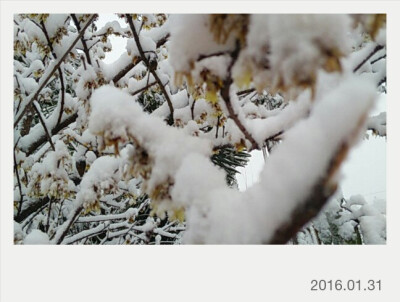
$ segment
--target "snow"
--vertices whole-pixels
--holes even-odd
[[[33,22],[27,18],[24,18],[20,24],[23,30],[26,34],[29,39],[37,39],[44,45],[48,44],[45,36],[42,30]]]
[[[23,186],[22,193],[32,199],[45,196],[68,198],[60,212],[69,216],[57,230],[54,242],[58,241],[82,206],[92,216],[77,218],[81,222],[121,219],[132,220],[138,213],[138,209],[130,208],[124,213],[113,215],[96,215],[102,205],[102,211],[110,206],[125,209],[136,202],[130,197],[146,193],[152,200],[152,214],[177,218],[185,216],[188,228],[184,238],[185,243],[264,243],[270,240],[275,231],[312,192],[314,187],[324,177],[333,157],[342,146],[353,146],[363,136],[365,127],[373,129],[375,134],[386,135],[386,113],[367,118],[376,97],[376,85],[386,74],[386,60],[363,64],[355,76],[351,72],[378,43],[386,43],[384,30],[380,32],[377,39],[350,55],[351,48],[363,43],[357,30],[351,42],[351,17],[343,15],[249,15],[248,34],[240,43],[241,53],[232,70],[234,82],[230,90],[231,105],[239,120],[261,147],[271,135],[281,134],[282,142],[274,147],[264,166],[257,183],[244,193],[226,187],[225,173],[210,162],[214,147],[228,144],[242,144],[245,136],[228,113],[227,107],[216,91],[227,76],[231,58],[229,54],[236,46],[237,34],[227,35],[226,42],[216,41],[216,33],[211,30],[212,18],[208,15],[172,15],[163,26],[148,30],[146,25],[157,21],[155,16],[146,14],[145,26],[139,31],[141,20],[135,20],[134,24],[147,58],[158,58],[157,74],[164,84],[174,109],[174,127],[167,126],[165,119],[171,112],[166,101],[151,114],[145,113],[133,94],[154,81],[143,62],[137,62],[140,55],[134,38],[127,39],[126,50],[115,63],[109,65],[102,61],[105,51],[101,48],[113,46],[109,41],[93,44],[102,35],[112,31],[126,37],[130,27],[122,28],[120,21],[109,22],[95,33],[85,31],[93,65],[75,67],[69,58],[60,66],[64,72],[65,84],[76,93],[76,97],[65,94],[65,113],[60,112],[60,101],[45,123],[51,132],[61,113],[62,121],[73,113],[78,113],[78,121],[51,138],[55,143],[56,151],[51,151],[48,142],[31,157],[16,153],[20,167],[29,169],[27,189]],[[35,24],[23,21],[24,31],[15,34],[21,43],[36,39],[26,57],[28,68],[17,62],[14,69],[17,76],[14,83],[21,85],[22,93],[28,94],[21,103],[17,117],[24,110],[39,87],[43,85],[65,51],[77,36],[76,31],[69,31],[54,48],[58,60],[43,64],[39,50],[42,37]],[[354,221],[359,219],[365,242],[378,242],[386,238],[386,202],[364,203],[362,197],[353,197],[348,201],[349,213],[344,214],[339,230],[342,237],[349,239],[354,230]],[[296,87],[297,91],[284,100],[282,107],[272,110],[252,102],[250,96],[239,98],[236,90],[242,86],[258,89]],[[44,134],[43,126],[39,123],[18,141],[18,149],[23,151]],[[64,239],[63,243],[71,243],[109,227],[117,231],[111,236],[122,235],[121,231],[107,223]],[[136,226],[132,230],[149,231],[172,238],[167,228],[157,228],[160,219],[149,218],[144,226]],[[50,36],[56,35],[63,26],[68,15],[54,15],[47,20]],[[190,95],[194,87],[174,87],[172,82],[174,75],[178,81],[185,76],[201,86],[201,93]],[[77,187],[71,181],[71,175],[77,176],[76,162],[85,161],[86,171]],[[137,64],[116,83],[111,82],[122,69],[133,63]],[[31,233],[24,240],[49,241],[41,233]],[[170,32],[170,39],[161,50],[156,48],[156,42]],[[217,94],[213,104],[202,97],[211,90]],[[339,170],[330,179],[330,185],[343,178]],[[334,72],[325,66],[332,58],[336,65]],[[34,227],[46,216],[40,213],[34,221]],[[81,41],[72,50],[81,54]],[[384,54],[386,50],[374,54],[370,61]],[[215,127],[222,116],[223,126]],[[118,222],[120,227],[129,227],[125,222]],[[20,241],[24,237],[15,226]],[[270,95],[276,93],[270,90],[261,92]],[[240,76],[243,83],[235,83]],[[42,95],[47,93],[45,86]]]
[[[49,14],[47,18],[46,17],[45,26],[47,31],[50,38],[52,38],[56,35],[57,31],[63,28],[66,25],[66,21],[71,17],[67,14]]]
[[[108,156],[104,156],[96,159],[92,164],[89,170],[82,179],[81,183],[81,187],[76,197],[75,204],[77,208],[82,205],[87,208],[96,203],[105,192],[109,192],[113,190],[116,186],[120,179],[119,167],[120,163],[120,159],[114,157]]]
[[[109,81],[113,79],[119,72],[131,63],[132,63],[132,57],[125,52],[120,55],[120,56],[117,60],[112,63],[107,64],[100,60],[100,64],[103,75],[107,81]]]
[[[252,133],[253,137],[261,146],[265,140],[270,137],[288,129],[292,126],[299,120],[306,116],[310,108],[311,104],[309,91],[306,91],[298,97],[295,102],[291,102],[283,109],[278,113],[265,119],[258,119],[246,120],[246,128]]]
[[[185,115],[188,119],[191,115],[186,114],[191,112],[187,112],[187,106],[189,101],[188,98],[188,94],[186,90],[181,90],[175,94],[170,96],[173,107],[175,111],[174,110],[174,118],[176,119],[180,119],[185,120]],[[170,110],[167,102],[165,102],[153,112],[152,115],[162,117],[166,117],[170,114]],[[181,117],[178,110],[182,108],[185,109],[185,114]],[[178,113],[177,116],[175,113]]]
[[[184,236],[187,243],[255,243],[268,242],[276,227],[285,221],[293,209],[312,192],[313,187],[322,176],[333,154],[342,142],[349,142],[350,135],[357,127],[360,119],[372,106],[375,95],[374,89],[367,83],[354,77],[349,76],[343,84],[319,101],[308,119],[300,122],[285,134],[285,139],[270,156],[261,175],[259,184],[255,185],[244,193],[240,193],[226,189],[209,190],[207,203],[197,207],[190,207],[188,213],[188,230]],[[181,187],[189,191],[189,185]],[[205,178],[210,177],[210,171]],[[260,228],[265,232],[259,232]]]
[[[49,244],[49,238],[47,234],[37,229],[33,229],[29,234],[27,234],[24,240],[24,244],[29,245],[38,245]]]
[[[67,36],[63,36],[60,42],[55,44],[53,47],[53,50],[57,57],[58,58],[62,57],[63,56],[65,52],[78,36],[78,33],[71,33]],[[74,49],[72,51],[77,57],[77,51]]]
[[[97,36],[103,35],[110,31],[113,33],[124,34],[128,29],[127,27],[123,28],[121,26],[120,22],[116,21],[118,20],[114,20],[108,22],[98,30],[95,33],[95,35],[99,35]]]
[[[159,186],[163,186],[174,178],[174,175],[184,159],[190,153],[199,153],[205,155],[211,155],[211,146],[210,142],[187,135],[183,130],[173,129],[167,126],[161,118],[144,113],[140,105],[134,102],[134,98],[118,89],[111,86],[104,86],[94,91],[90,100],[92,111],[89,121],[89,128],[92,133],[97,135],[101,134],[104,138],[106,145],[116,140],[120,142],[125,142],[132,140],[138,144],[132,152],[137,152],[144,148],[150,157],[149,162],[144,167],[141,163],[131,162],[138,172],[142,169],[151,169],[151,177],[145,182],[144,187],[148,193],[154,192]]]
[[[170,43],[169,43],[168,47],[170,54],[170,62],[176,72],[189,72],[191,64],[201,55],[207,55],[214,53],[231,49],[234,47],[234,41],[233,37],[224,44],[220,44],[215,41],[210,33],[209,15],[199,14],[189,14],[181,15],[177,14],[175,15],[171,15],[169,19],[171,31]],[[194,27],[196,30],[196,34],[193,34]]]
[[[66,170],[70,164],[70,158],[66,145],[59,139],[55,144],[55,151],[48,152],[42,162],[36,162],[32,167],[28,174],[29,178],[29,182],[27,187],[29,195],[38,196],[44,196],[60,198],[68,197],[72,191],[74,191],[75,187],[73,183],[70,179]]]

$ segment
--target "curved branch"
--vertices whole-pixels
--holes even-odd
[[[258,144],[251,134],[245,127],[240,120],[237,114],[232,106],[230,95],[230,87],[233,82],[232,78],[231,73],[232,68],[238,57],[240,50],[240,45],[238,41],[237,41],[235,49],[231,54],[231,61],[227,71],[228,75],[224,81],[220,92],[223,99],[226,105],[229,115],[244,135],[247,140],[251,142],[251,149],[260,149]]]
[[[83,36],[81,36],[81,41],[83,46],[83,50],[84,52],[88,63],[91,64],[91,60],[88,48]],[[71,17],[79,33],[81,30],[80,24],[75,14],[71,14]]]

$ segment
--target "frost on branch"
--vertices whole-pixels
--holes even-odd
[[[386,136],[386,114],[368,116],[378,92],[386,91],[385,15],[207,15],[117,14],[114,20],[101,25],[97,15],[75,14],[66,15],[22,14],[14,17],[14,121],[15,139],[14,162],[14,197],[15,243],[100,244],[225,243],[268,243],[307,242],[306,230],[321,243],[338,234],[343,240],[334,242],[382,243],[385,239],[385,216],[362,205],[350,206],[351,216],[336,224],[337,232],[321,227],[314,219],[333,194],[341,181],[340,168],[352,146],[369,130],[378,135]],[[259,183],[245,192],[238,192],[236,185],[237,167],[246,165],[250,150],[263,150],[266,162]],[[127,43],[120,57],[113,63],[106,63],[106,53],[113,49],[112,36],[122,37]],[[331,208],[334,214],[345,209],[340,206]]]

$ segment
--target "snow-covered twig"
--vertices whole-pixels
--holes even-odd
[[[137,32],[136,31],[131,15],[127,14],[126,13],[126,17],[128,21],[128,23],[131,29],[138,49],[142,60],[148,68],[148,70],[153,76],[157,82],[168,104],[169,110],[170,108],[171,119],[173,122],[174,109],[169,95],[166,90],[164,85],[158,75],[155,68],[151,68],[150,63],[146,56],[144,52]]]
[[[353,69],[354,74],[355,73],[370,59],[370,58],[380,50],[384,48],[384,46],[377,44],[373,50]]]
[[[39,135],[39,136],[35,141],[31,143],[27,146],[22,146],[20,147],[22,151],[29,155],[33,154],[47,139],[47,136],[44,129],[43,128],[43,133]],[[75,113],[68,116],[63,115],[64,117],[61,121],[61,122],[51,129],[49,130],[52,136],[53,135],[54,135],[69,125],[75,122],[79,114]]]
[[[78,206],[70,215],[68,219],[60,226],[54,235],[54,239],[51,241],[56,244],[60,244],[62,243],[70,228],[82,211],[83,210],[83,206]]]
[[[91,60],[88,48],[85,40],[83,36],[81,36],[81,41],[83,46],[83,50],[85,54],[87,62],[90,64],[91,64]],[[71,17],[79,33],[81,30],[80,24],[75,14],[71,14]]]
[[[98,225],[98,226],[91,229],[85,230],[79,233],[69,237],[65,238],[65,241],[64,239],[63,244],[71,244],[77,241],[81,240],[85,238],[89,238],[99,234],[105,231],[108,227],[109,226],[105,223],[101,224]]]

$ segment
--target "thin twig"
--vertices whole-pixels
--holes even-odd
[[[144,87],[137,90],[131,93],[132,97],[133,96],[144,91],[148,89],[156,84],[157,84],[156,80],[155,82],[153,82],[149,84]]]
[[[18,206],[17,215],[18,216],[20,215],[22,207],[23,200],[23,196],[21,184],[19,175],[17,163],[16,159],[15,150],[14,151],[14,167],[16,175],[18,187],[19,187],[20,195],[20,202]]]
[[[50,223],[51,209],[53,201],[53,199],[51,198],[49,203],[48,212],[47,222],[46,224],[45,231],[48,232],[49,230]]]
[[[158,48],[165,44],[168,40],[170,36],[170,34],[168,33],[159,40],[158,40],[156,44],[156,48]]]
[[[378,87],[384,83],[386,82],[386,76],[380,80],[377,85],[377,87]]]
[[[50,132],[49,132],[44,119],[41,112],[39,104],[35,101],[33,103],[33,107],[38,115],[40,122],[42,125],[44,129],[47,139],[50,144],[53,151],[55,151],[55,148],[51,137]]]
[[[56,126],[60,124],[64,109],[65,99],[65,90],[63,74],[61,70],[61,68],[58,69],[59,75],[61,88],[60,91],[61,95],[61,99],[60,110],[56,125]]]
[[[386,58],[386,54],[383,55],[372,61],[371,60],[371,64],[374,64],[379,61]]]
[[[227,55],[230,53],[227,51],[219,51],[221,52],[217,52],[205,55],[199,55],[199,58],[198,56],[197,61],[200,61],[211,57]]]
[[[70,217],[61,227],[65,224],[67,224],[66,227],[60,230],[61,233],[57,232],[56,234],[55,232],[55,243],[60,245],[67,234],[70,228],[79,215],[83,209],[83,206],[78,206],[80,207],[76,208],[74,212]]]

